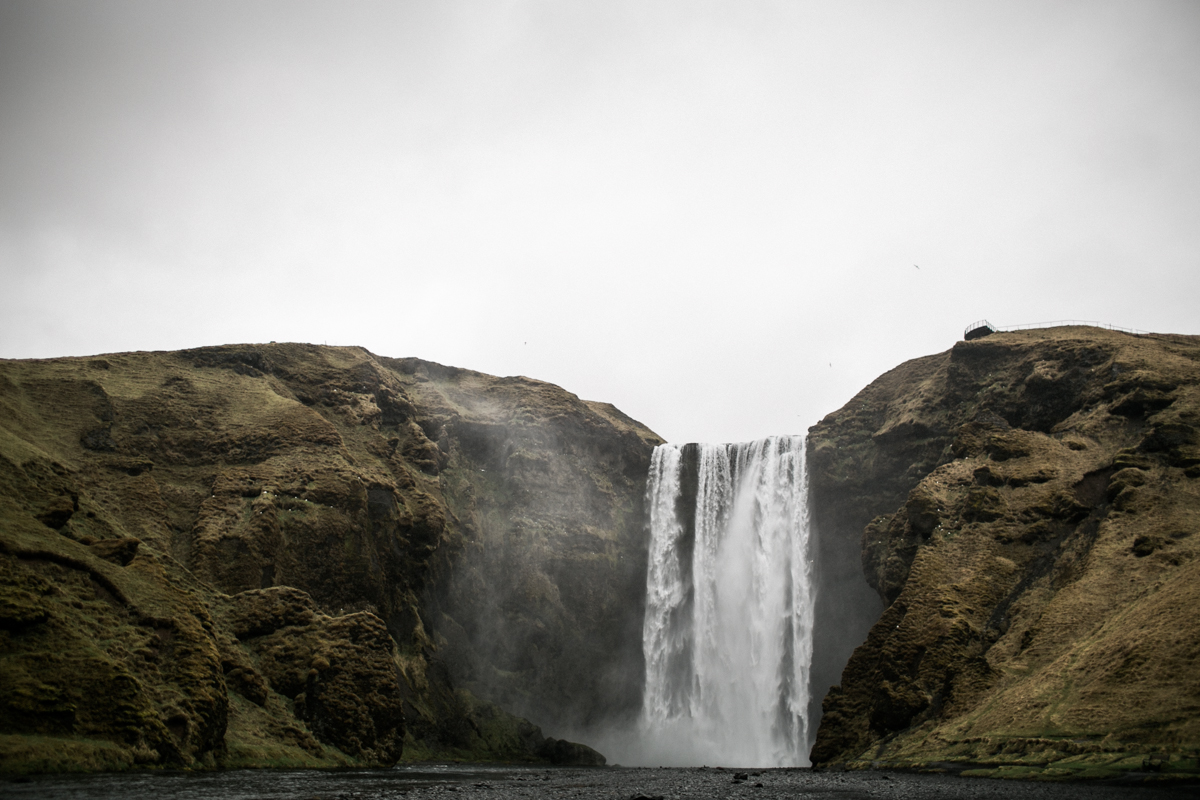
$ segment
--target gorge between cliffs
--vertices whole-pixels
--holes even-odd
[[[353,348],[278,343],[0,363],[0,771],[10,773],[167,767],[362,766],[451,759],[572,763],[717,763],[733,766],[912,767],[951,763],[978,775],[1101,777],[1137,770],[1189,772],[1200,754],[1200,624],[1196,621],[1200,516],[1200,338],[1065,327],[996,334],[897,366],[801,436],[778,436],[740,445],[669,444],[613,407],[525,377],[500,378],[411,358],[391,359]]]

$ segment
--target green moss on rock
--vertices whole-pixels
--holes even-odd
[[[541,698],[544,711],[571,695],[593,710],[607,691],[629,698],[626,652],[609,646],[625,635],[636,610],[616,602],[639,577],[640,497],[654,435],[616,410],[535,381],[497,378],[420,361],[383,359],[359,349],[275,344],[216,347],[169,353],[122,353],[101,358],[0,361],[0,771],[62,769],[53,747],[72,753],[83,768],[389,764],[408,741],[412,754],[537,758],[538,728],[481,699]],[[496,624],[485,601],[469,589],[506,590],[508,575],[482,570],[474,555],[502,544],[527,571]],[[572,655],[562,658],[526,635],[552,619],[552,637],[570,631]],[[536,669],[511,671],[507,652],[534,647]],[[480,637],[511,636],[506,653],[480,653]],[[497,683],[476,679],[481,674],[507,676]]]
[[[1200,415],[1200,342],[1194,337],[1137,337],[1087,327],[998,334],[898,367],[811,430],[809,442],[814,519],[822,535],[860,551],[863,573],[887,607],[847,662],[838,685],[828,692],[812,758],[816,764],[919,767],[935,763],[960,763],[980,774],[1047,779],[1091,777],[1137,769],[1153,753],[1172,754],[1165,763],[1182,763],[1200,747],[1200,699],[1191,666],[1200,643],[1200,627],[1193,613],[1200,584],[1200,486],[1181,466],[1194,456]]]

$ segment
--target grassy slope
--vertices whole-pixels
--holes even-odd
[[[528,758],[540,735],[530,725],[451,686],[422,618],[424,597],[461,551],[465,527],[454,510],[472,514],[473,480],[463,479],[458,442],[430,440],[435,426],[409,399],[420,380],[413,369],[391,369],[362,349],[271,344],[167,353],[124,353],[92,358],[0,363],[0,770],[119,768],[145,764],[323,766],[390,761],[395,749],[372,749],[388,722],[346,706],[359,728],[338,733],[320,715],[341,701],[334,688],[354,678],[337,654],[347,653],[356,612],[382,619],[396,646],[386,646],[405,706],[407,757]],[[282,663],[271,632],[236,635],[226,611],[275,601],[261,587],[296,586],[310,597],[315,611],[286,629],[311,649],[290,653],[296,664]],[[533,428],[544,413],[539,396],[524,392]],[[286,677],[308,662],[314,683],[304,686]],[[388,691],[386,674],[363,677]],[[479,391],[498,380],[478,375]],[[541,395],[568,394],[550,386]]]
[[[239,647],[231,635],[215,624],[210,609],[222,592],[196,577],[173,556],[190,552],[191,519],[213,488],[231,448],[277,420],[286,402],[259,380],[228,370],[199,370],[169,354],[136,353],[85,359],[0,364],[0,460],[0,548],[3,552],[4,631],[0,658],[5,736],[0,770],[110,769],[152,764],[330,766],[352,763],[350,756],[316,742],[306,725],[292,714],[291,700],[271,690],[262,708],[226,689],[222,651]],[[159,450],[138,445],[148,426],[165,430]],[[108,546],[116,541],[135,546],[131,553],[112,555]],[[162,391],[183,386],[194,399],[191,403]],[[221,441],[218,454],[208,457],[206,442]],[[243,652],[239,661],[253,661],[253,654]],[[150,420],[138,411],[154,407]]]
[[[875,383],[812,432],[816,485],[845,509],[856,494],[876,516],[861,529],[864,571],[890,605],[846,667],[841,684],[828,697],[813,760],[824,763],[922,765],[945,761],[976,765],[980,774],[1103,775],[1144,766],[1194,770],[1200,742],[1200,626],[1194,613],[1200,592],[1200,348],[1194,338],[1150,339],[1076,327],[998,335],[899,368]]]

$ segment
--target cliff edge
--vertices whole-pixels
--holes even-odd
[[[641,606],[627,597],[646,572],[642,504],[650,453],[659,438],[609,405],[584,401],[558,387],[520,377],[500,378],[414,359],[386,359],[357,348],[272,343],[30,361],[0,361],[0,771],[96,770],[161,765],[196,767],[387,765],[403,758],[458,758],[603,763],[603,757],[583,746],[543,736],[538,724],[576,730],[636,705],[641,643],[628,632],[641,622]]]
[[[1099,776],[1130,770],[1195,769],[1200,739],[1200,624],[1195,613],[1200,595],[1200,337],[1132,335],[1088,327],[1065,327],[991,335],[902,365],[881,377],[812,429],[808,440],[814,523],[835,548],[857,550],[866,580],[885,608],[826,697],[812,759],[817,766],[924,766],[948,762],[988,775]]]

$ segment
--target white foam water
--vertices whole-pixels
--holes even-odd
[[[722,764],[752,767],[807,766],[811,741],[807,723],[813,616],[803,436],[779,436],[739,445],[662,445],[654,450],[647,493],[651,534],[643,644],[646,666],[644,703],[639,727],[645,762],[679,765]],[[694,484],[694,505],[688,496]]]

